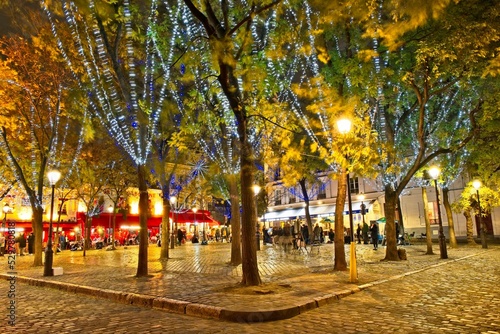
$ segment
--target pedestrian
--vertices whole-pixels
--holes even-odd
[[[35,254],[34,253],[34,246],[35,238],[33,232],[31,232],[28,237],[28,251],[29,255]]]
[[[4,257],[5,251],[6,239],[3,232],[0,232],[0,256]]]
[[[182,229],[179,228],[177,231],[178,246],[179,245],[181,245],[184,238],[184,234],[182,230]]]
[[[377,250],[378,248],[379,230],[378,224],[374,221],[373,220],[371,227],[370,226],[371,237],[374,248],[374,250]]]
[[[368,235],[369,227],[367,223],[365,222],[363,222],[362,234],[363,236],[363,243],[365,244],[369,244],[369,239]]]
[[[333,243],[334,241],[334,234],[335,236],[333,229],[330,228],[329,235],[328,234],[329,238],[328,244],[329,243]]]
[[[319,243],[320,241],[320,229],[318,223],[316,223],[314,228],[313,230],[314,240],[313,238],[313,243]]]
[[[361,244],[361,233],[362,231],[361,224],[358,224],[357,227],[356,234],[358,242],[358,244]]]
[[[301,230],[302,236],[305,243],[305,244],[309,244],[309,230],[307,225],[305,224],[303,224]]]
[[[19,248],[20,256],[24,256],[25,255],[24,253],[27,245],[26,243],[26,239],[23,233],[19,233]]]
[[[66,248],[66,238],[64,234],[64,232],[62,232],[59,237],[59,242],[61,250],[67,249]]]

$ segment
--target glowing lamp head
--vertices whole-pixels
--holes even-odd
[[[53,186],[58,182],[61,176],[61,174],[60,172],[56,170],[52,170],[47,173],[47,175],[49,182],[50,185]]]
[[[337,126],[340,133],[344,135],[350,132],[351,128],[351,121],[348,119],[342,119],[337,121]]]
[[[253,185],[252,188],[255,195],[258,195],[261,189],[262,188],[258,185]]]
[[[481,181],[477,180],[474,180],[472,183],[473,187],[477,190],[479,190],[481,186]]]
[[[2,209],[5,214],[10,213],[11,209],[8,203],[4,203],[6,204],[2,207],[4,208]]]
[[[440,169],[438,167],[434,166],[429,169],[429,175],[430,175],[432,179],[437,180],[438,177],[440,173]]]
[[[173,205],[175,205],[177,201],[177,200],[176,196],[171,196],[170,199],[170,203]]]

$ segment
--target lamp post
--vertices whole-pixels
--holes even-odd
[[[260,230],[258,218],[257,201],[257,196],[260,192],[261,188],[259,185],[253,185],[252,187],[255,197],[255,207],[256,227],[256,234],[257,250],[260,250]]]
[[[429,174],[434,181],[435,190],[436,194],[436,198],[438,214],[438,219],[439,227],[438,234],[440,254],[440,258],[442,259],[446,259],[448,258],[446,246],[446,242],[443,229],[441,214],[439,198],[439,194],[437,184],[437,179],[440,173],[440,172],[439,168],[435,167],[431,167],[429,170]]]
[[[474,180],[472,185],[476,190],[478,205],[479,218],[480,232],[480,236],[481,240],[482,248],[487,248],[486,236],[485,229],[486,231],[485,225],[482,219],[482,212],[480,203],[480,199],[479,190],[481,186],[481,182],[478,180]]]
[[[108,210],[109,215],[108,228],[108,235],[109,233],[108,243],[112,243],[110,244],[114,246],[114,229],[111,228],[111,216],[114,209],[112,205],[110,205],[107,210]]]
[[[364,230],[365,222],[366,206],[363,202],[365,198],[364,194],[361,194],[357,197],[361,200],[360,211],[361,209],[362,220],[363,228]],[[365,239],[363,234],[363,240]],[[360,240],[357,242],[361,243]]]
[[[2,209],[4,213],[4,216],[2,224],[2,230],[4,229],[6,225],[7,215],[8,214],[12,212],[12,208],[10,207],[8,203],[5,203]],[[3,231],[2,232],[3,234]]]
[[[51,206],[49,222],[48,239],[46,250],[43,276],[53,276],[53,271],[52,267],[53,261],[52,236],[53,208],[54,210],[54,197],[55,185],[61,177],[61,172],[54,170],[47,173],[47,177],[51,186]]]
[[[171,242],[170,248],[173,249],[175,248],[175,233],[177,229],[177,224],[175,217],[176,218],[174,215],[175,228],[174,229],[174,224],[172,225]],[[170,198],[171,208],[175,209],[175,205],[177,201],[177,197],[175,196],[171,196]],[[176,212],[173,213],[176,214]]]
[[[195,227],[195,234],[197,238],[199,237],[199,233],[198,228],[196,221],[196,213],[198,209],[196,208],[198,207],[194,207],[192,208],[193,214],[193,218],[194,218],[193,222]]]
[[[348,201],[349,218],[350,228],[350,282],[357,282],[356,253],[356,245],[354,241],[354,234],[353,230],[354,228],[352,210],[352,204],[350,184],[350,173],[348,168],[346,168],[347,195]],[[341,134],[345,136],[350,132],[351,128],[351,121],[347,119],[342,119],[337,122],[338,129]],[[348,156],[346,154],[346,160],[348,160]]]

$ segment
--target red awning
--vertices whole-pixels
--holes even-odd
[[[190,223],[207,223],[211,226],[217,226],[221,224],[212,218],[209,211],[205,210],[199,210],[195,213],[191,210],[182,210],[175,212],[170,211],[170,217],[173,221],[181,224]],[[125,219],[124,214],[118,213],[116,215],[116,225],[118,229],[121,226],[139,226],[139,214],[127,214]],[[104,227],[108,227],[108,225],[112,224],[112,218],[113,214],[108,212],[104,212],[97,216],[92,217],[92,226],[95,227],[99,226]],[[159,228],[162,221],[162,216],[153,216],[148,219],[148,228]],[[85,213],[79,212],[77,214],[77,218],[80,223],[85,221]]]

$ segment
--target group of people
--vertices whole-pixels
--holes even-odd
[[[314,225],[312,236],[310,236],[309,229],[306,224],[302,224],[297,232],[295,230],[295,226],[287,223],[282,227],[275,227],[263,228],[263,244],[272,244],[276,243],[276,240],[285,240],[288,236],[293,243],[294,249],[298,247],[297,242],[303,242],[307,245],[317,243],[324,243],[326,234],[321,226],[317,223]],[[379,227],[377,221],[372,221],[370,227],[365,223],[362,227],[359,223],[356,232],[358,242],[359,244],[363,240],[365,244],[368,244],[369,237],[367,232],[370,232],[371,243],[373,244],[374,250],[378,250],[379,238]],[[335,235],[334,230],[330,229],[327,234],[329,239],[328,243],[333,243]],[[348,235],[350,231],[346,229],[345,234]]]
[[[33,233],[30,233],[27,238],[21,231],[15,237],[15,251],[16,255],[23,256],[27,253],[30,255],[34,253],[34,242],[35,238]],[[7,250],[7,239],[4,234],[5,233],[0,233],[0,256],[4,256]]]

